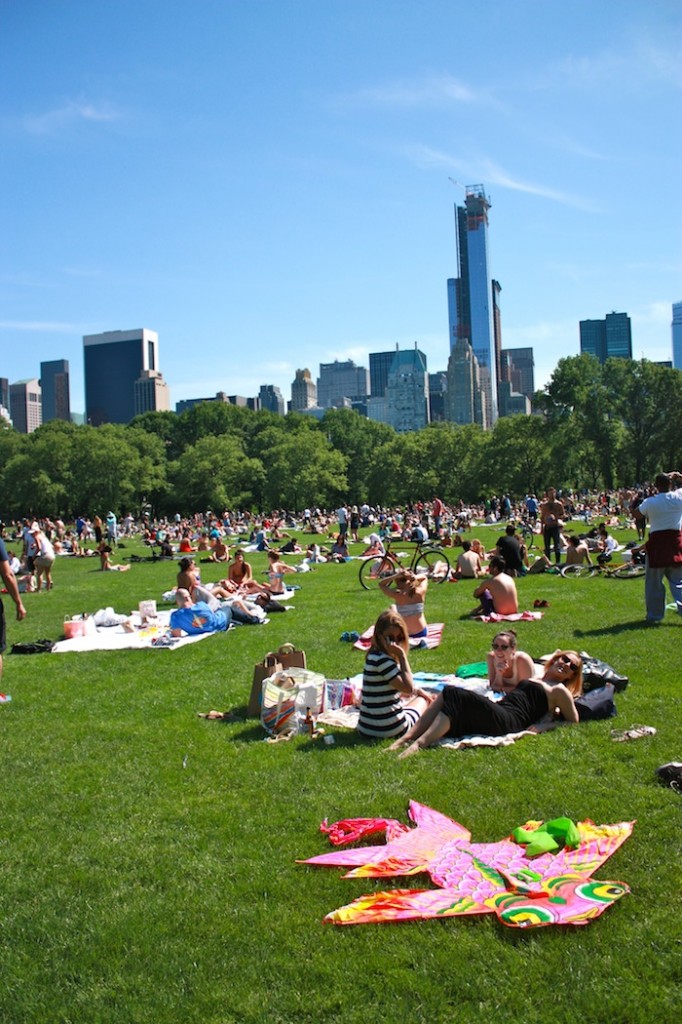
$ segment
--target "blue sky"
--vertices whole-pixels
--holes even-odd
[[[349,357],[366,366],[368,352],[420,344],[432,371],[445,368],[448,354],[446,278],[457,273],[453,205],[463,199],[462,185],[483,184],[491,200],[489,244],[492,274],[502,283],[503,347],[534,346],[537,385],[545,383],[559,358],[579,352],[578,321],[616,310],[631,314],[635,357],[671,358],[671,304],[682,299],[681,170],[682,5],[676,0],[572,0],[491,0],[483,5],[442,0],[0,0],[0,377],[38,377],[40,360],[68,358],[72,369],[72,409],[83,410],[82,334],[146,326],[159,332],[161,368],[175,401],[218,392],[254,395],[262,382],[278,384],[288,400],[295,369]]]

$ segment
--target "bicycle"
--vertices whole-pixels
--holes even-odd
[[[565,578],[584,578],[599,575],[609,578],[622,579],[630,579],[642,577],[647,572],[644,564],[632,560],[612,567],[596,564],[589,565],[585,564],[567,565],[563,566],[560,571],[561,576]]]
[[[407,569],[421,575],[426,575],[433,583],[442,583],[450,576],[450,561],[442,550],[430,544],[417,543],[409,563],[405,563],[400,556],[393,552],[389,541],[384,555],[370,556],[362,562],[359,571],[359,581],[364,589],[369,590],[381,578],[391,575],[401,569]]]
[[[525,545],[528,552],[535,545],[538,539],[538,535],[534,531],[531,525],[526,521],[522,521],[517,526],[517,531],[521,540]]]

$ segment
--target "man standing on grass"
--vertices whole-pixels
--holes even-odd
[[[0,572],[6,589],[16,606],[16,617],[19,622],[26,617],[26,612],[20,596],[16,579],[10,565],[9,555],[3,541],[0,539]],[[0,599],[0,680],[2,676],[2,654],[6,647],[6,632],[3,603]]]
[[[560,555],[561,539],[560,532],[564,517],[564,507],[562,502],[557,500],[556,491],[552,486],[546,491],[546,498],[540,507],[540,516],[544,540],[545,556],[550,559],[552,545],[554,549],[556,565],[560,564]]]
[[[654,483],[658,493],[643,500],[633,513],[636,522],[643,525],[647,520],[649,525],[649,537],[645,544],[646,560],[645,598],[646,608],[646,618],[648,622],[661,622],[665,614],[665,589],[664,582],[666,578],[679,615],[682,615],[682,474],[678,472],[657,474]]]

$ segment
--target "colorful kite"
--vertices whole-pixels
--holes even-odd
[[[434,810],[412,800],[408,813],[416,828],[410,828],[393,819],[349,819],[320,827],[335,845],[385,831],[386,844],[332,852],[301,861],[309,865],[350,867],[345,878],[378,878],[415,875],[426,872],[438,889],[398,889],[365,895],[325,916],[325,921],[337,924],[353,924],[493,913],[507,926],[527,928],[558,924],[586,925],[630,890],[623,882],[599,881],[591,876],[632,833],[634,821],[600,826],[588,820],[576,824],[563,817],[550,822],[529,821],[508,838],[496,843],[472,843],[469,831],[459,823]]]

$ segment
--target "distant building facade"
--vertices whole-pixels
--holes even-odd
[[[175,412],[179,415],[203,403],[210,402],[217,402],[251,409],[257,411],[260,407],[258,398],[248,398],[238,395],[234,395],[230,396],[221,391],[214,396],[181,400],[176,403],[175,408]]]
[[[448,363],[447,376],[448,385],[446,407],[448,421],[462,425],[474,423],[486,428],[485,410],[486,406],[484,393],[481,385],[478,361],[467,338],[460,337],[451,351]]]
[[[399,433],[420,430],[429,423],[429,396],[427,362],[425,354],[418,349],[416,343],[414,349],[397,350],[388,376],[385,398],[386,398],[388,422]]]
[[[339,402],[344,399],[349,399],[351,403],[356,402],[364,402],[369,393],[370,385],[368,369],[356,365],[353,360],[339,361],[335,359],[334,363],[320,364],[320,372],[317,381],[317,404],[323,408],[338,407]]]
[[[286,411],[285,402],[279,387],[274,385],[264,385],[260,387],[258,399],[261,409],[266,409],[280,415],[284,415]]]
[[[317,388],[315,383],[312,379],[309,369],[296,369],[295,377],[291,389],[291,411],[303,412],[317,406]]]
[[[57,419],[71,422],[69,370],[69,362],[64,360],[40,362],[40,383],[42,395],[42,421],[46,422]]]
[[[134,385],[135,416],[148,412],[170,411],[170,399],[168,385],[163,379],[161,374],[155,370],[144,370]]]
[[[671,327],[672,333],[673,367],[682,371],[682,301],[673,304],[673,314]]]
[[[112,331],[84,337],[85,407],[86,421],[95,426],[108,422],[115,423],[128,423],[136,413],[136,382],[142,378],[145,371],[159,371],[158,336],[156,332],[143,328],[126,331]]]
[[[446,407],[447,395],[447,371],[439,371],[428,374],[429,398],[429,416],[430,422],[439,422],[447,419],[447,411]]]
[[[630,317],[625,313],[613,312],[606,315],[605,320],[590,320],[580,321],[580,354],[590,354],[596,357],[602,365],[608,358],[621,358],[632,359],[632,338]]]
[[[30,434],[42,424],[42,400],[40,383],[38,379],[27,379],[10,384],[10,408],[13,425],[18,432],[25,434]]]
[[[369,354],[369,366],[370,388],[369,394],[373,398],[382,398],[385,396],[389,373],[395,356],[395,350]]]
[[[492,427],[497,417],[497,361],[493,304],[498,302],[500,288],[497,282],[493,285],[489,269],[488,242],[488,212],[490,204],[482,185],[467,186],[464,206],[455,206],[458,276],[447,281],[450,348],[452,352],[459,339],[465,339],[470,343],[477,360],[481,387],[483,391],[486,423]]]
[[[501,382],[510,383],[512,391],[527,396],[531,401],[535,392],[534,375],[534,354],[532,346],[522,348],[502,349],[500,362],[501,366],[500,373]]]

